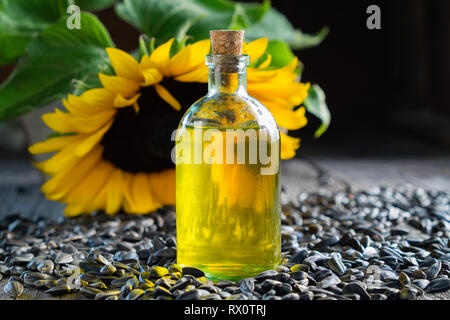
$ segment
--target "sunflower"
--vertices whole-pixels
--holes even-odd
[[[113,214],[122,209],[127,213],[144,214],[175,203],[175,172],[171,157],[172,143],[170,138],[188,107],[207,91],[208,69],[204,62],[210,50],[209,39],[187,45],[171,57],[173,38],[155,49],[148,55],[143,55],[139,62],[126,52],[115,48],[106,48],[115,75],[98,74],[102,87],[88,90],[78,96],[69,94],[63,101],[64,111],[58,109],[42,116],[43,121],[59,135],[31,146],[29,150],[32,154],[55,153],[50,159],[33,165],[51,177],[43,184],[41,190],[48,199],[66,203],[65,216],[73,216],[102,209],[108,214]],[[268,39],[259,39],[244,45],[244,53],[249,54],[251,64],[248,70],[248,93],[269,107],[282,131],[299,129],[306,124],[304,107],[297,108],[307,96],[308,85],[296,81],[297,57],[286,67],[275,69],[270,66],[271,57],[266,52]],[[293,157],[300,141],[281,132],[281,158],[286,159]]]

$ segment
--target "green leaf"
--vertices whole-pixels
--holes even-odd
[[[87,73],[73,80],[71,88],[72,94],[79,96],[80,95],[84,92],[91,89],[101,87],[102,85],[98,76],[98,73]],[[97,70],[100,72],[106,74],[104,70]]]
[[[69,30],[66,25],[66,20],[62,19],[42,32],[40,36],[33,40],[28,49],[29,55],[25,57],[11,75],[0,87],[0,121],[17,116],[61,98],[71,90],[71,83],[74,78],[82,78],[89,74],[97,73],[99,65],[103,62],[106,56],[104,48],[114,45],[107,31],[99,20],[93,14],[82,13],[80,18],[81,24],[81,30]]]
[[[65,15],[68,4],[68,0],[0,0],[0,65],[12,62],[23,56],[30,41],[37,36],[39,32]]]
[[[78,5],[81,9],[82,10],[89,10],[96,11],[105,9],[111,6],[118,1],[116,0],[71,0],[74,4]]]
[[[270,54],[271,54],[272,58],[271,62],[271,66],[278,67],[283,67],[287,65],[293,61],[291,60],[295,57],[289,46],[286,42],[279,40],[271,40],[273,41],[269,41],[266,52]]]
[[[69,30],[66,25],[66,20],[62,19],[42,32],[39,37],[34,40],[29,46],[28,51],[29,55],[45,54],[53,50],[57,50],[63,48],[103,47],[113,47],[114,44],[106,28],[95,15],[88,13],[82,13],[80,17],[80,29]]]
[[[115,8],[118,16],[150,37],[155,37],[157,46],[175,36],[180,39],[187,33],[195,41],[208,38],[210,29],[231,29],[246,27],[259,21],[269,9],[269,2],[265,0],[262,4],[254,3],[244,4],[223,0],[125,0],[121,3],[117,3]]]
[[[299,30],[295,29],[285,16],[272,7],[257,23],[253,24],[248,28],[246,30],[246,37],[250,40],[254,40],[258,38],[267,37],[271,40],[279,40],[287,42],[292,49],[297,50],[316,46],[321,43],[328,33],[328,28],[326,27],[316,34],[314,35],[309,35],[304,33]]]
[[[309,48],[314,47],[320,44],[325,38],[328,34],[329,32],[329,28],[327,27],[323,27],[320,31],[314,34],[310,35],[311,34],[306,34],[299,30],[295,30],[293,37],[290,41],[291,47],[295,49],[300,50]]]
[[[331,119],[331,115],[328,108],[324,91],[316,84],[311,86],[308,92],[308,96],[304,103],[305,106],[308,112],[312,113],[315,116],[320,119],[322,123],[320,127],[316,131],[314,135],[317,138],[321,136],[327,129],[330,123]]]
[[[243,3],[224,0],[125,0],[121,3],[117,3],[115,8],[119,17],[150,37],[155,37],[157,46],[175,36],[178,42],[187,34],[195,41],[209,38],[209,30],[216,29],[246,29],[245,38],[250,41],[258,38],[267,37],[271,40],[278,40],[286,42],[294,49],[303,49],[317,45],[324,39],[328,32],[328,27],[313,35],[304,34],[300,30],[296,30],[283,14],[270,7],[270,1],[266,0],[262,3]]]
[[[270,0],[265,0],[262,4],[250,3],[235,3],[235,7],[230,24],[229,23],[228,29],[235,30],[244,29],[257,22],[257,21],[261,20],[264,15],[270,8]]]

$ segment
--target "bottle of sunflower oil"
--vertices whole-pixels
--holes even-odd
[[[241,54],[243,31],[230,31],[219,30],[211,32],[212,54],[206,57],[206,63],[209,68],[209,93],[192,105],[182,119],[176,134],[176,185],[177,263],[202,269],[208,278],[214,281],[223,279],[236,280],[256,275],[279,264],[281,240],[280,229],[280,135],[274,118],[262,104],[247,94],[246,85],[246,69],[250,57]]]

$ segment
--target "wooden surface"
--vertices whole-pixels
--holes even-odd
[[[296,159],[282,162],[282,182],[290,199],[294,201],[297,194],[301,191],[312,191],[321,188],[335,190],[350,185],[361,188],[377,185],[394,186],[400,184],[409,184],[423,188],[450,192],[450,156],[442,155],[437,157],[421,159],[415,158],[402,159],[396,158],[350,158],[328,157],[319,156],[312,159]],[[38,172],[29,164],[29,160],[19,157],[1,157],[0,174],[0,218],[6,215],[18,213],[29,218],[44,216],[54,219],[62,215],[63,205],[58,203],[46,200],[39,190],[42,178]],[[81,295],[76,293],[58,297],[51,296],[41,290],[30,288],[25,288],[24,293],[17,299],[86,299]],[[450,293],[427,295],[422,299],[450,299]],[[0,299],[9,299],[2,289],[7,279],[3,279],[0,283]]]

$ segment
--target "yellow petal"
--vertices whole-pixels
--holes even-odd
[[[162,206],[156,199],[154,199],[151,193],[148,179],[148,175],[145,173],[138,173],[133,176],[131,186],[131,190],[135,206],[133,213],[141,214],[148,213],[157,209]]]
[[[72,167],[61,171],[56,173],[53,177],[46,181],[41,188],[41,191],[46,195],[47,199],[54,200],[58,200],[64,197],[79,181],[83,179],[86,174],[91,170],[91,168],[101,160],[103,149],[102,147],[98,146],[86,155],[76,164]]]
[[[161,85],[157,84],[154,86],[156,91],[161,98],[170,105],[176,110],[179,111],[181,110],[181,106],[179,102],[174,98],[166,88]]]
[[[303,127],[307,124],[307,119],[305,116],[305,108],[301,107],[296,110],[284,109],[278,108],[271,111],[278,125],[279,126],[284,128],[288,130],[297,130]]]
[[[70,218],[75,217],[83,213],[84,213],[84,204],[78,203],[74,204],[67,205],[64,211],[64,214],[65,216]]]
[[[76,132],[70,120],[69,119],[69,114],[67,113],[62,113],[60,110],[56,109],[54,113],[47,113],[42,115],[41,117],[43,121],[48,127],[57,132],[62,133],[71,133]]]
[[[79,157],[75,156],[74,152],[75,148],[79,145],[83,138],[82,136],[78,136],[78,139],[71,144],[63,148],[49,159],[39,163],[33,165],[46,174],[53,175],[60,171],[65,170],[74,166],[80,159]]]
[[[138,94],[137,94],[130,98],[129,99],[125,98],[120,94],[117,95],[114,101],[114,106],[117,108],[119,108],[131,106],[135,104],[141,95],[139,92]]]
[[[112,109],[101,112],[99,112],[89,116],[84,116],[74,115],[69,113],[65,113],[55,108],[55,113],[48,114],[44,114],[42,117],[43,121],[51,128],[56,131],[62,133],[85,133],[83,134],[91,133],[96,131],[112,119],[116,112],[116,110]]]
[[[103,87],[112,92],[116,94],[120,93],[125,97],[129,97],[135,94],[139,89],[139,82],[134,81],[129,79],[118,76],[110,76],[99,73],[99,77]]]
[[[172,76],[170,77],[180,76],[184,74],[192,71],[200,67],[205,67],[205,56],[209,53],[210,49],[210,40],[202,40],[188,45],[179,51],[175,56],[171,58],[167,66],[168,71],[169,73],[165,76]]]
[[[58,151],[59,150],[71,144],[79,139],[80,138],[76,135],[70,135],[68,136],[54,137],[42,142],[37,143],[29,147],[28,149],[30,153],[35,154],[45,153]]]
[[[265,53],[268,43],[268,38],[261,38],[244,45],[243,49],[243,53],[246,54],[250,56],[250,64],[251,64],[257,60]]]
[[[97,210],[104,209],[106,205],[108,188],[108,184],[102,187],[97,195],[93,200],[91,203],[89,208],[88,208],[91,212]]]
[[[114,121],[112,121],[108,123],[102,128],[95,133],[91,135],[88,136],[83,142],[79,144],[75,150],[75,155],[80,157],[83,156],[94,148],[95,145],[100,142],[104,135],[111,126],[113,122]]]
[[[98,112],[104,110],[113,108],[113,102],[117,93],[115,92],[111,92],[103,88],[95,88],[84,92],[80,97],[85,101],[94,109]]]
[[[161,172],[157,172],[149,174],[149,182],[152,194],[158,201],[164,205],[175,205],[175,169],[170,169]],[[165,186],[162,189],[161,186]]]
[[[89,213],[87,209],[92,201],[96,196],[104,185],[114,169],[113,165],[105,161],[101,161],[95,165],[85,177],[61,200],[67,203],[71,206],[75,206],[76,210],[66,209],[64,214],[72,214]]]
[[[71,120],[76,131],[77,132],[89,134],[95,132],[112,120],[117,111],[114,109],[101,112],[97,113],[88,117],[77,117],[73,116],[70,120]]]
[[[80,97],[69,94],[67,100],[65,99],[62,100],[63,104],[68,111],[73,114],[78,115],[90,115],[96,112],[97,112],[97,110],[89,105],[89,104]]]
[[[107,189],[106,205],[105,210],[107,214],[113,214],[117,212],[120,208],[122,204],[122,171],[119,169],[115,169],[108,181],[106,191]]]
[[[201,40],[189,45],[190,51],[190,61],[189,63],[192,68],[195,68],[201,66],[205,66],[205,57],[210,51],[210,41],[211,40],[207,39],[205,40]]]
[[[181,82],[194,82],[207,83],[208,81],[208,74],[209,70],[207,66],[200,66],[200,67],[182,75],[175,77],[174,79]]]
[[[248,93],[253,97],[257,99],[263,99],[270,100],[273,98],[277,98],[286,100],[291,106],[297,106],[301,104],[307,96],[308,92],[309,84],[304,84],[297,82],[288,83],[274,82],[260,82],[256,83],[248,83]]]
[[[143,55],[140,62],[139,67],[139,68],[141,71],[147,69],[154,69],[158,67],[156,63],[153,61],[152,60],[150,56],[144,55]]]
[[[276,69],[264,70],[257,68],[249,67],[248,70],[247,79],[249,84],[253,84],[255,82],[268,82],[282,84],[287,84],[295,82],[298,77],[298,75],[294,72],[299,60],[295,57],[290,64],[284,67]]]
[[[189,45],[178,52],[175,56],[170,59],[168,63],[166,69],[166,73],[163,75],[167,77],[172,77],[178,75],[180,75],[187,72],[192,68],[190,65],[190,56],[191,54]]]
[[[269,54],[268,53],[266,60],[263,61],[258,67],[258,69],[264,69],[270,66],[271,60],[272,60],[272,56]]]
[[[143,86],[149,86],[159,82],[162,81],[163,77],[159,70],[155,68],[147,68],[149,69],[142,70],[142,74],[145,80],[140,84]]]
[[[123,172],[122,179],[122,192],[124,201],[123,206],[124,206],[124,210],[128,213],[132,213],[136,206],[131,189],[133,178],[133,174],[127,172]]]
[[[277,70],[264,70],[257,68],[248,68],[247,71],[247,81],[249,84],[254,83],[263,82],[267,82],[276,81],[276,75],[277,77],[279,71]],[[291,82],[294,80],[292,78]]]
[[[296,153],[296,150],[299,148],[300,144],[300,139],[298,138],[291,137],[281,132],[280,131],[280,136],[281,140],[280,145],[281,143],[281,159],[286,160],[294,157]]]
[[[140,108],[138,102],[136,101],[133,105],[134,111],[135,109],[136,114],[139,113]]]
[[[139,83],[144,80],[139,70],[139,65],[137,61],[130,55],[126,52],[116,48],[106,48],[108,55],[116,75],[125,78],[132,80]]]
[[[170,59],[170,52],[172,44],[173,44],[174,38],[173,38],[161,45],[154,50],[150,56],[150,58],[157,66],[163,75],[166,75],[170,70],[167,69],[167,66]]]
[[[273,96],[264,96],[266,97],[259,96],[258,98],[254,97],[270,110],[268,111],[274,112],[278,110],[279,109],[287,109],[291,110],[296,106],[294,106],[287,100],[282,98],[276,97],[272,95]]]

